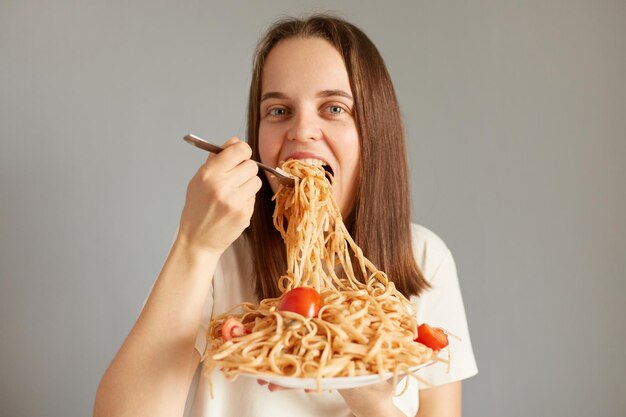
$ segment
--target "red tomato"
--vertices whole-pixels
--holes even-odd
[[[222,336],[225,341],[232,339],[233,337],[242,336],[246,334],[250,334],[252,332],[242,324],[243,323],[232,317],[227,319],[224,323],[222,327]]]
[[[414,340],[420,343],[434,350],[434,351],[438,351],[444,348],[448,345],[448,337],[444,329],[431,327],[427,324],[424,323],[418,327],[418,338]]]
[[[284,294],[281,299],[278,306],[278,311],[288,311],[296,313],[306,317],[313,317],[317,315],[320,309],[321,301],[320,294],[315,289],[307,287],[299,287],[291,290]]]

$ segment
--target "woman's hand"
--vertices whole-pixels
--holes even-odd
[[[338,390],[339,394],[341,395],[352,412],[356,417],[377,416],[406,416],[394,404],[392,400],[395,390],[392,379],[378,383],[357,388],[345,389]]]
[[[393,378],[389,380],[366,386],[357,388],[337,390],[344,400],[354,416],[359,417],[377,416],[400,417],[407,417],[393,403],[392,399],[394,394],[395,388],[393,384]],[[260,379],[256,381],[261,385],[268,385],[268,389],[273,392],[275,391],[290,390],[291,388],[283,387]],[[304,391],[308,393],[315,393],[315,390],[305,389]]]
[[[188,185],[185,206],[182,212],[177,240],[188,247],[221,254],[243,231],[249,225],[254,206],[255,196],[261,187],[261,179],[257,176],[258,166],[251,159],[252,151],[248,144],[234,137],[223,144],[224,150],[218,154],[210,154],[206,161],[198,170]]]

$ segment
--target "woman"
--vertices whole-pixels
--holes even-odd
[[[445,244],[429,230],[410,223],[408,181],[402,125],[395,92],[381,56],[366,35],[347,21],[320,15],[304,20],[291,19],[276,23],[258,45],[251,86],[248,121],[248,144],[231,137],[222,153],[210,156],[190,182],[176,240],[138,320],[104,376],[97,393],[94,415],[207,416],[427,416],[461,416],[461,380],[476,373],[454,262]],[[417,306],[418,321],[440,326],[461,337],[461,341],[451,340],[452,361],[449,372],[440,363],[423,371],[422,376],[432,387],[412,385],[402,397],[393,398],[394,388],[389,381],[366,387],[319,394],[311,394],[241,378],[231,384],[217,372],[212,375],[215,397],[211,400],[205,379],[196,375],[206,343],[205,334],[210,318],[243,301],[254,301],[279,295],[276,280],[286,268],[283,242],[271,223],[276,180],[260,175],[251,157],[274,166],[291,158],[325,161],[333,172],[335,198],[353,237],[367,256],[395,282],[398,289]]]

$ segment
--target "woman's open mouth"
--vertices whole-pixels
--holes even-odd
[[[320,159],[316,158],[301,158],[303,159],[298,158],[300,161],[308,165],[315,166],[322,166],[325,171],[327,179],[332,182],[331,178],[334,178],[334,172],[331,166],[326,162]]]

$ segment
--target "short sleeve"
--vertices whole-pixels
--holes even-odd
[[[434,327],[440,327],[449,332],[449,348],[442,350],[439,354],[440,358],[447,359],[450,354],[450,364],[439,362],[420,371],[420,375],[429,385],[421,384],[421,388],[427,388],[465,379],[474,375],[478,372],[470,338],[464,306],[455,263],[452,254],[442,241],[438,240],[440,246],[431,244],[429,272],[426,277],[431,287],[422,293],[419,297],[414,296],[410,298],[416,307],[416,317],[419,323],[426,323]]]

